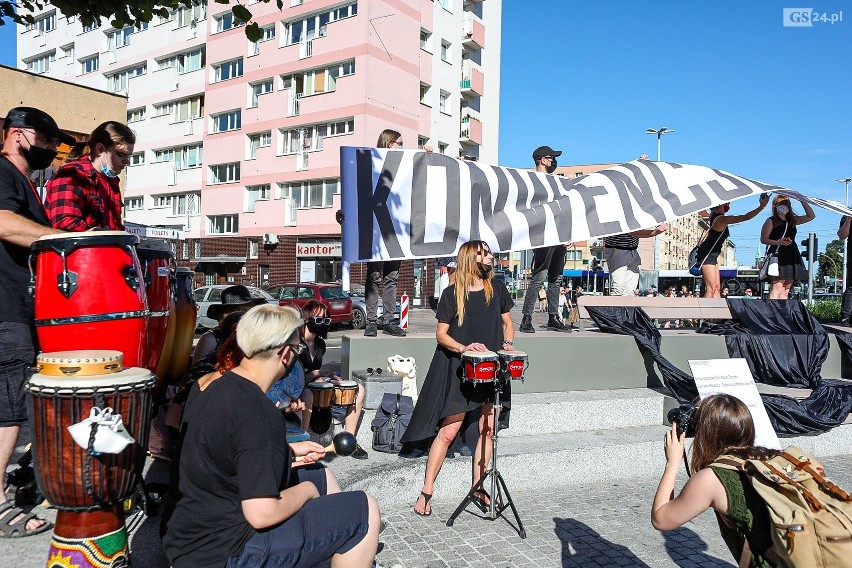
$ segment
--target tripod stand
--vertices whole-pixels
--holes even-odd
[[[485,481],[490,478],[491,484],[490,501],[488,509],[484,511],[488,520],[495,520],[500,517],[506,508],[511,508],[513,514],[518,526],[518,532],[521,539],[526,539],[526,533],[517,511],[502,476],[497,468],[498,418],[500,403],[500,395],[509,378],[508,373],[498,369],[495,378],[494,385],[495,391],[493,411],[493,428],[491,464],[483,476],[470,490],[464,499],[445,523],[449,527],[453,526],[455,520],[473,499],[474,494],[484,489]]]

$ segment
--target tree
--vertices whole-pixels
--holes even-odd
[[[112,26],[118,29],[144,22],[149,22],[154,16],[167,17],[169,12],[181,6],[192,6],[192,0],[141,0],[130,3],[117,0],[54,0],[49,3],[66,16],[77,16],[83,24],[99,21],[103,18],[109,19]],[[7,19],[22,25],[35,23],[33,12],[41,11],[48,3],[38,0],[20,0],[16,2],[9,0],[0,0],[0,25],[5,25]],[[250,41],[259,41],[264,35],[257,23],[251,22],[253,16],[250,10],[235,0],[236,4],[232,5],[232,12],[235,18],[246,23],[245,34]],[[230,5],[232,0],[215,0],[217,4]],[[275,0],[279,11],[283,6],[283,0]],[[259,0],[268,4],[271,0]]]
[[[819,267],[817,275],[817,279],[820,284],[824,283],[826,276],[831,279],[842,278],[844,241],[835,239],[827,244],[826,248],[824,253],[820,253],[818,257]]]

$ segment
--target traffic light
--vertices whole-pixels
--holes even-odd
[[[592,258],[591,261],[590,270],[594,273],[599,272],[601,269],[600,260],[596,258]]]
[[[817,259],[818,255],[818,242],[817,238],[813,233],[807,238],[802,240],[801,244],[804,248],[802,254],[805,260],[810,263]],[[813,250],[809,250],[811,238],[813,239]]]

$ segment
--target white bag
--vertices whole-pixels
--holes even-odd
[[[776,255],[772,255],[769,261],[769,265],[767,268],[767,275],[770,277],[778,277],[780,273],[779,268],[778,259]]]
[[[135,442],[134,438],[129,434],[123,424],[121,414],[115,414],[111,407],[104,408],[92,407],[89,417],[66,428],[77,445],[84,449],[88,449],[91,432],[94,423],[98,425],[92,449],[96,453],[119,454],[129,445]]]

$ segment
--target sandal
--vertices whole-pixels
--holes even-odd
[[[472,495],[470,499],[473,504],[483,512],[487,512],[490,506],[490,497],[488,493],[484,489],[480,489]]]
[[[424,500],[424,512],[420,512],[415,509],[413,509],[416,514],[420,516],[429,516],[432,514],[430,502],[433,494],[428,494],[422,491],[421,490],[418,502],[421,496]],[[428,511],[425,511],[426,507],[429,507]]]
[[[12,502],[8,501],[0,506],[0,538],[17,538],[37,535],[53,528],[52,523],[38,517],[33,513],[27,513],[22,509],[15,506]],[[44,521],[44,524],[34,529],[28,531],[26,528],[27,523],[32,520],[37,520]],[[16,522],[12,523],[11,520],[20,517]]]

